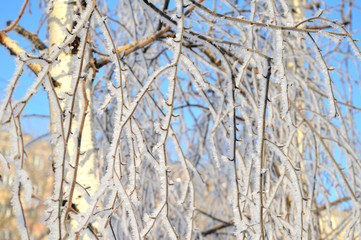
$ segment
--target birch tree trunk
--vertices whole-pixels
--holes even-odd
[[[50,75],[53,81],[55,91],[59,101],[50,101],[51,124],[53,138],[58,139],[55,145],[56,170],[62,174],[61,182],[56,183],[55,189],[59,189],[59,201],[62,206],[60,211],[61,219],[69,229],[65,229],[67,235],[74,232],[73,230],[78,227],[76,221],[73,219],[70,227],[67,221],[74,218],[70,215],[74,212],[83,213],[87,211],[89,206],[83,195],[92,195],[98,188],[98,172],[96,166],[96,151],[94,145],[92,126],[92,115],[90,106],[91,96],[91,80],[85,75],[81,66],[86,64],[87,55],[80,51],[77,52],[73,43],[73,49],[67,53],[63,51],[58,58],[58,63],[52,65]],[[62,0],[58,0],[54,2],[50,11],[48,24],[49,38],[49,49],[50,53],[60,47],[68,34],[76,24],[73,19],[76,3],[75,1]],[[62,124],[62,131],[58,130],[60,128],[59,124]],[[58,136],[59,131],[64,136]],[[59,154],[62,147],[63,153]],[[79,41],[76,37],[74,42]],[[63,144],[59,143],[62,138]]]

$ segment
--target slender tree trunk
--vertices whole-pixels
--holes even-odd
[[[305,14],[306,0],[292,0],[292,3],[294,7],[293,16],[295,21],[298,22],[305,18]],[[303,133],[301,129],[298,129],[297,132],[297,141],[300,154],[303,154],[303,144],[302,144],[304,136]],[[304,104],[303,102],[299,102],[299,104],[300,108],[304,108]],[[288,65],[288,67],[292,68],[293,63],[289,62]],[[300,61],[302,62],[302,58]]]

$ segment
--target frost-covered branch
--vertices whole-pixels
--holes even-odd
[[[354,5],[309,2],[308,6],[290,5],[289,1],[177,0],[121,0],[114,5],[111,1],[76,1],[55,0],[45,4],[44,13],[48,17],[47,34],[37,36],[17,25],[13,29],[21,34],[11,38],[0,31],[0,43],[15,57],[17,66],[0,105],[1,130],[8,130],[10,134],[9,152],[0,153],[1,177],[14,179],[8,188],[18,225],[17,239],[31,239],[35,235],[28,212],[38,202],[44,210],[44,221],[48,239],[196,239],[200,238],[215,239],[295,239],[306,238],[313,239],[360,238],[361,149],[359,116],[360,50],[352,29],[354,19],[349,11],[358,11]],[[49,141],[53,149],[48,177],[54,180],[46,200],[44,193],[35,189],[38,183],[28,154],[46,134],[28,141],[24,134],[26,127],[21,121],[46,117],[32,106],[32,98],[40,96],[42,89],[46,90],[50,126],[36,126],[50,132]],[[27,53],[16,40],[21,37],[28,39],[34,48]],[[29,77],[24,74],[27,65],[36,74]],[[23,81],[27,81],[29,88],[22,92]],[[341,17],[341,24],[332,18],[336,15]]]

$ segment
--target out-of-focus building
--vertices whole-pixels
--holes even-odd
[[[30,177],[33,187],[33,198],[38,200],[37,206],[29,206],[25,204],[25,201],[22,201],[27,225],[32,239],[36,240],[41,239],[46,239],[47,233],[47,228],[41,223],[42,213],[46,208],[43,204],[46,199],[51,195],[53,182],[53,178],[51,161],[49,158],[51,154],[51,146],[49,142],[44,140],[40,140],[32,142],[34,139],[28,135],[24,135],[24,141],[25,147],[28,143],[28,147],[25,148],[26,156],[24,163],[24,168]],[[17,227],[17,220],[13,212],[11,205],[12,191],[11,187],[13,182],[14,173],[12,168],[9,175],[4,170],[4,166],[0,165],[0,240],[4,240],[21,239]],[[0,153],[7,159],[11,155],[10,138],[9,133],[2,131],[0,134]]]
[[[47,239],[48,232],[47,227],[41,224],[42,212],[47,208],[43,204],[52,193],[53,177],[51,161],[49,158],[51,154],[51,146],[49,142],[45,140],[34,141],[32,137],[28,135],[24,135],[24,141],[25,145],[30,145],[25,149],[27,157],[24,164],[24,168],[30,176],[33,187],[33,197],[38,200],[38,206],[28,206],[24,204],[24,210],[28,228],[31,236],[33,240]],[[216,206],[223,206],[228,203],[218,201],[225,201],[230,202],[231,194],[230,189],[225,182],[220,184],[215,182],[211,179],[206,180],[203,184],[200,180],[195,176],[193,180],[197,187],[195,195],[195,204],[197,211],[195,212],[194,221],[195,226],[199,231],[204,233],[222,224],[216,221],[209,221],[210,216],[218,217],[225,221],[229,221],[229,226],[218,230],[216,234],[204,235],[205,239],[219,239],[222,233],[229,233],[229,228],[232,228],[232,207],[229,203],[229,208],[223,209]],[[21,239],[17,227],[17,220],[14,214],[11,206],[13,173],[9,175],[4,170],[4,166],[0,165],[0,240],[13,240]],[[347,219],[347,211],[338,211],[337,208],[327,212],[325,208],[319,211],[319,215],[320,239],[344,239],[345,235],[345,229],[351,222],[346,222],[340,226],[344,226],[344,228],[337,228],[342,220]],[[186,173],[179,163],[174,163],[169,166],[170,174],[170,180],[174,183],[174,187],[186,180]],[[0,152],[5,158],[9,158],[10,154],[10,137],[8,133],[4,131],[0,133]],[[220,191],[225,199],[216,198]],[[200,174],[206,178],[208,173],[202,171]],[[227,239],[233,239],[232,236]],[[248,213],[245,213],[246,218]],[[34,142],[33,144],[28,144]]]
[[[197,190],[195,194],[195,207],[197,210],[193,219],[193,223],[198,231],[203,233],[204,239],[225,239],[226,234],[233,230],[232,208],[231,201],[232,194],[230,188],[225,181],[221,182],[216,182],[218,178],[208,179],[207,172],[201,171],[200,175],[207,179],[202,184],[198,178],[194,177],[194,184],[197,185]],[[346,229],[351,225],[351,220],[348,216],[350,213],[346,210],[340,209],[342,203],[346,202],[350,198],[346,198],[330,203],[330,211],[327,211],[326,206],[320,208],[317,212],[319,233],[319,239],[332,240],[350,239],[346,234]],[[174,184],[174,186],[182,182],[186,181],[186,173],[179,163],[174,163],[168,166],[170,174],[170,179]],[[249,213],[245,210],[242,216],[249,218]],[[212,218],[216,218],[225,222],[221,223],[217,220],[212,221]],[[236,239],[235,237],[227,235],[227,239]],[[217,197],[220,192],[224,198]],[[221,207],[219,206],[230,206],[227,208]],[[359,235],[358,237],[352,239],[361,239]]]
[[[350,239],[350,238],[346,236],[346,232],[345,229],[351,224],[351,220],[348,216],[350,213],[345,210],[346,211],[340,211],[336,209],[333,209],[328,212],[327,210],[322,211],[319,221],[321,232],[321,238],[324,239]],[[355,238],[358,239],[360,238]]]

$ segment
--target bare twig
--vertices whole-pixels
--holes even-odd
[[[25,0],[25,1],[19,14],[15,21],[14,21],[9,27],[2,31],[6,33],[7,32],[8,32],[14,28],[15,26],[19,21],[22,16],[29,1],[30,0]]]
[[[230,221],[230,222],[218,225],[214,227],[212,227],[212,228],[205,231],[202,231],[202,235],[205,236],[212,234],[214,234],[218,231],[228,227],[230,227],[234,225],[233,221]]]

